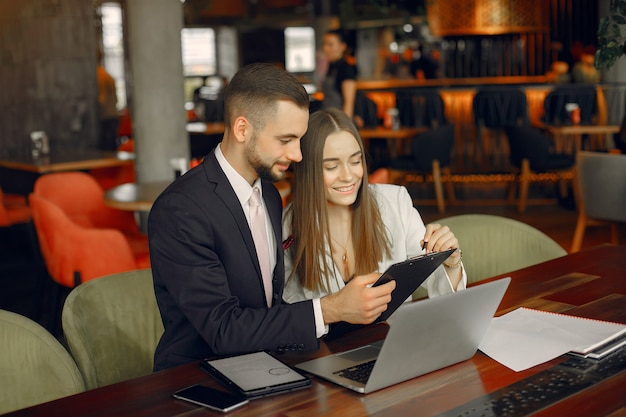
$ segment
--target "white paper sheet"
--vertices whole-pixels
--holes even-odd
[[[488,330],[479,347],[481,351],[500,363],[517,372],[548,361],[579,347],[588,345],[596,341],[590,339],[588,334],[574,332],[555,325],[536,311],[528,309],[521,308],[500,317],[494,318]]]

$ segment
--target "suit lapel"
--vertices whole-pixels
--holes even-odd
[[[207,171],[209,181],[215,184],[215,193],[224,203],[237,223],[242,238],[255,267],[261,292],[264,299],[263,280],[254,243],[253,237],[241,205],[231,185],[216,159],[213,152],[205,158],[204,165]],[[275,201],[268,200],[267,196],[272,192],[276,193],[276,190],[268,190],[268,187],[275,187],[269,181],[262,181],[263,193],[263,198],[268,211],[272,227],[276,254],[276,266],[273,272],[273,276],[280,278],[273,281],[281,287],[275,289],[274,293],[282,294],[282,288],[284,273],[280,271],[283,266],[283,254],[281,238],[282,234],[282,208],[280,198]],[[279,302],[274,299],[274,303]]]
[[[255,246],[251,232],[242,207],[230,183],[218,163],[213,152],[206,158],[205,165],[207,170],[209,181],[215,184],[215,193],[224,203],[235,220],[238,226],[240,234],[255,267],[259,280],[262,286],[262,277]]]

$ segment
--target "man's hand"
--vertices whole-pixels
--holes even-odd
[[[337,292],[321,298],[321,306],[325,324],[330,324],[340,321],[344,321],[355,324],[368,324],[373,322],[383,312],[387,309],[387,305],[391,300],[391,293],[396,287],[395,281],[391,281],[383,285],[375,287],[370,286],[376,282],[381,273],[371,273],[371,274],[354,277],[344,288]]]

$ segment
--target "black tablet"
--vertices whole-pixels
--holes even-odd
[[[250,399],[272,395],[309,387],[312,381],[290,366],[264,351],[263,351],[212,360],[207,359],[202,362],[202,367],[233,391],[240,393]]]
[[[423,254],[392,265],[382,274],[373,286],[382,285],[392,280],[396,280],[396,287],[392,293],[392,299],[388,305],[387,310],[380,315],[374,322],[375,323],[387,320],[396,309],[410,297],[413,293],[456,249],[450,249],[445,251]],[[328,340],[365,326],[360,324],[353,324],[345,322],[339,322],[330,326],[329,333],[325,336]]]

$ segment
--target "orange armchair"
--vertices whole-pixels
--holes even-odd
[[[122,233],[130,247],[138,266],[143,269],[150,266],[147,236],[139,231],[133,212],[114,209],[104,204],[104,190],[91,175],[81,172],[58,172],[44,175],[38,178],[35,183],[33,193],[47,200],[60,208],[73,223],[84,228],[109,229],[114,229]]]
[[[129,244],[123,233],[118,230],[86,227],[75,223],[55,204],[39,195],[32,193],[29,198],[33,219],[37,233],[41,252],[49,274],[53,280],[64,287],[71,288],[80,283],[103,276],[139,268]]]

